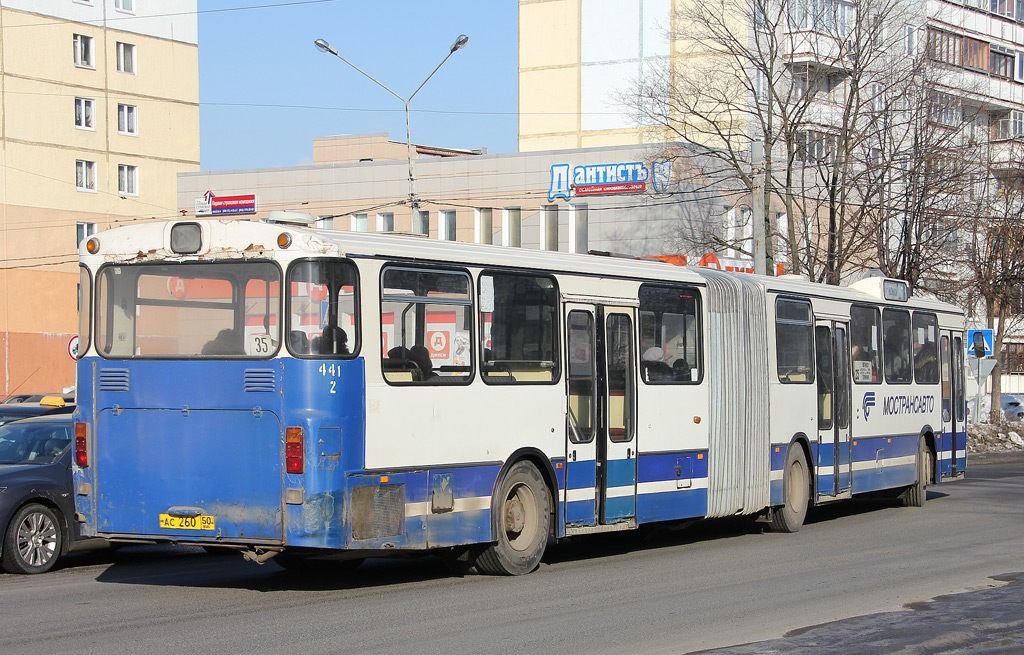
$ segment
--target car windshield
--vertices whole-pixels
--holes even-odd
[[[47,408],[28,405],[30,406],[19,406],[15,408],[0,408],[0,425],[25,418],[40,415],[50,410],[50,408]]]
[[[0,465],[25,464],[34,464],[39,465],[55,463],[61,455],[69,449],[72,442],[72,427],[70,422],[39,422],[33,421],[20,423],[16,422],[0,426]]]

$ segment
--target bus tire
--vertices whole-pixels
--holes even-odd
[[[510,467],[503,477],[492,500],[492,528],[497,541],[485,547],[476,560],[476,566],[481,572],[493,575],[523,575],[536,569],[540,562],[547,544],[551,510],[548,489],[538,469],[530,461],[522,460]]]
[[[807,461],[802,447],[797,443],[792,443],[788,448],[783,471],[783,505],[771,509],[770,527],[773,531],[790,533],[798,531],[803,524],[806,516],[810,495],[809,491],[810,487]]]
[[[919,437],[916,459],[917,479],[915,483],[902,491],[898,497],[900,505],[907,507],[923,507],[926,499],[926,490],[931,468],[931,453],[925,446],[924,437]]]

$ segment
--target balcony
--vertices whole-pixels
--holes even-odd
[[[815,67],[838,71],[847,71],[853,69],[852,54],[846,51],[844,40],[835,36],[816,31],[806,30],[787,33],[784,38],[782,52],[783,60],[788,64],[804,64]]]

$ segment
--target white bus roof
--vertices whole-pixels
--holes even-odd
[[[310,228],[296,225],[239,220],[211,219],[190,219],[177,221],[140,223],[114,228],[94,235],[80,244],[80,260],[94,269],[105,263],[135,263],[169,261],[206,261],[220,259],[246,259],[269,258],[287,262],[298,258],[322,256],[395,259],[485,267],[537,269],[553,272],[702,284],[711,269],[677,266],[655,259],[570,253],[430,239],[426,237],[391,233],[368,233]],[[819,297],[835,300],[880,303],[898,306],[905,303],[885,300],[879,291],[871,292],[879,284],[868,282],[845,287],[817,284],[795,276],[770,277],[739,273],[721,273],[727,275],[740,275],[755,279],[770,292]],[[176,254],[170,247],[171,228],[188,223],[200,225],[203,246],[194,254]],[[914,307],[962,314],[962,310],[954,305],[930,298],[915,295],[911,300]],[[278,236],[288,234],[292,241],[287,248],[278,247]],[[95,254],[88,253],[87,243],[95,239],[99,246]]]

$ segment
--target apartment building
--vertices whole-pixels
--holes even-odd
[[[693,57],[693,26],[681,26],[672,15],[689,16],[688,0],[519,0],[519,151],[629,144],[668,140],[666,134],[650,130],[623,102],[638,83],[668,65],[686,67],[686,57]],[[902,25],[890,20],[877,30],[875,44],[896,43],[911,57],[923,54],[937,64],[958,72],[942,81],[948,93],[964,99],[993,141],[1005,141],[1024,136],[1024,0],[907,0],[901,5]],[[836,0],[755,0],[722,6],[735,12],[720,23],[736,29],[736,34],[753,33],[754,25],[743,26],[744,19],[755,23],[758,15],[778,5],[789,18],[784,22],[785,44],[779,53],[780,63],[794,75],[823,62],[837,68],[834,82],[842,82],[841,57],[829,51],[858,24],[856,12],[860,6],[873,10],[884,3],[889,14],[895,14],[889,3]]]
[[[173,217],[177,213],[176,174],[199,169],[198,36],[196,0],[5,0],[0,7],[0,397],[15,392],[49,392],[74,385],[73,338],[78,333],[77,288],[78,282],[77,245],[84,235],[133,220]]]

